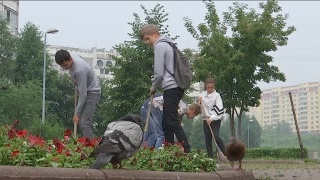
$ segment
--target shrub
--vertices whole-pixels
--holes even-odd
[[[251,159],[267,158],[286,159],[301,159],[301,153],[300,148],[251,148],[246,151],[246,158]],[[306,148],[304,148],[303,151],[303,158],[307,158],[308,157],[308,153]]]

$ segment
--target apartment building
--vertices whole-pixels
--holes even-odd
[[[8,23],[8,26],[12,34],[17,35],[18,35],[18,29],[19,5],[19,0],[0,0],[0,13],[3,17],[7,19]]]
[[[320,82],[311,82],[309,83],[305,83],[293,86],[275,88],[266,90],[264,90],[261,96],[260,105],[259,107],[254,107],[250,108],[249,115],[254,115],[257,119],[261,126],[273,125],[280,121],[284,120],[290,124],[294,133],[296,130],[292,108],[289,96],[289,92],[291,92],[296,115],[299,127],[300,132],[305,133],[320,133],[320,125],[319,121],[320,113]]]
[[[47,48],[48,53],[53,61],[54,59],[55,54],[59,49],[64,49],[69,51],[71,55],[78,55],[82,57],[93,69],[95,74],[99,77],[105,79],[112,79],[113,77],[113,73],[111,72],[109,67],[114,65],[115,62],[112,58],[113,55],[117,56],[120,55],[113,50],[109,51],[108,51],[104,49],[98,49],[95,47],[88,49],[69,47],[50,45],[48,45]],[[57,70],[61,73],[68,72],[63,70],[60,66],[53,62],[53,68]]]

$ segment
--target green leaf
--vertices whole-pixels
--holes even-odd
[[[49,163],[51,164],[51,166],[55,168],[60,167],[58,166],[62,164],[54,162],[53,162]]]
[[[40,158],[35,161],[38,162],[49,160],[45,157],[41,158]]]

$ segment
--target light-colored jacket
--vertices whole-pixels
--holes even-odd
[[[207,95],[207,91],[204,91],[199,95],[202,99],[203,105],[207,112],[210,119],[215,120],[221,120],[224,118],[225,112],[223,105],[222,99],[219,93],[214,90],[212,93],[208,94]],[[204,110],[202,110],[201,118],[202,117],[205,121],[206,119],[206,118]]]

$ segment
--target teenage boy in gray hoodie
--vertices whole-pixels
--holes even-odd
[[[79,94],[78,102],[73,119],[73,121],[79,125],[82,131],[82,136],[89,138],[95,138],[92,130],[94,113],[101,96],[101,90],[99,82],[92,69],[86,61],[79,56],[71,56],[69,52],[65,50],[61,49],[61,50],[57,51],[55,55],[55,59],[56,63],[60,65],[64,69],[69,70],[70,75],[76,86],[76,88]]]
[[[150,94],[154,94],[160,87],[164,90],[163,97],[164,101],[163,108],[163,121],[162,123],[165,139],[169,144],[174,144],[174,133],[180,143],[181,142],[184,148],[184,152],[190,152],[190,146],[188,140],[184,131],[179,121],[178,116],[178,105],[185,91],[178,86],[175,78],[170,74],[174,74],[174,53],[173,48],[165,41],[173,42],[168,36],[164,35],[160,35],[158,28],[153,24],[148,24],[143,27],[140,33],[140,39],[146,43],[154,48],[154,77],[152,85],[150,89]]]

